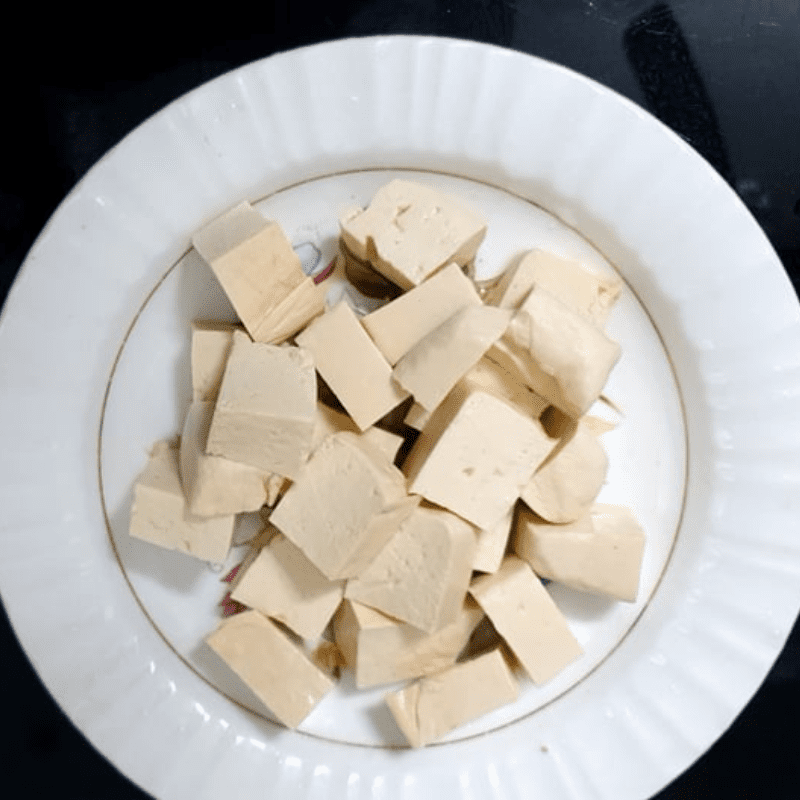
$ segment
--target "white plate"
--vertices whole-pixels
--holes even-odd
[[[800,316],[794,294],[768,241],[731,190],[688,146],[640,109],[586,78],[529,56],[472,43],[407,36],[337,42],[291,52],[239,69],[181,98],[136,130],[93,169],[60,207],[28,256],[2,317],[2,501],[4,512],[0,588],[17,633],[48,688],[92,743],[136,783],[163,800],[212,797],[380,798],[647,797],[682,771],[719,736],[752,695],[780,650],[800,605],[799,456]],[[214,622],[222,584],[204,565],[133,542],[124,534],[131,484],[153,439],[177,433],[186,403],[188,320],[230,313],[211,277],[187,250],[191,232],[243,197],[283,223],[295,244],[309,242],[328,254],[341,207],[364,202],[394,169],[467,196],[491,222],[479,268],[493,273],[522,248],[544,245],[620,271],[629,288],[610,325],[625,351],[607,391],[625,410],[624,422],[607,440],[613,467],[603,494],[632,504],[649,532],[642,591],[637,605],[599,603],[565,591],[554,592],[585,647],[586,656],[546,687],[525,686],[519,703],[452,734],[445,743],[420,751],[404,750],[375,693],[357,694],[345,683],[294,732],[277,728],[199,643]]]

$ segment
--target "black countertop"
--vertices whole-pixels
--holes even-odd
[[[175,98],[223,72],[276,52],[307,44],[351,36],[392,33],[444,35],[499,44],[549,59],[596,79],[650,110],[700,151],[740,195],[777,250],[796,288],[800,275],[800,0],[675,0],[671,3],[619,0],[345,0],[325,7],[290,1],[262,4],[257,11],[237,10],[225,24],[204,24],[204,12],[193,10],[194,24],[168,32],[141,11],[122,10],[122,22],[81,25],[48,16],[49,42],[26,32],[39,30],[40,19],[17,26],[18,39],[7,29],[7,45],[2,56],[6,115],[0,133],[4,156],[0,174],[0,289],[3,298],[35,237],[72,186],[105,152],[144,119]],[[660,800],[695,798],[800,798],[800,627],[796,625],[785,649],[754,698],[720,740],[686,772],[656,796]],[[73,798],[148,798],[85,742],[43,688],[2,617],[0,679],[6,700],[0,737],[5,755],[5,785],[22,785],[33,796]]]

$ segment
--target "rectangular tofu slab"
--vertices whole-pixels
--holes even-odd
[[[281,534],[277,534],[259,553],[253,562],[246,569],[231,594],[232,599],[258,611],[284,624],[304,639],[314,640],[320,637],[333,616],[342,598],[345,581],[330,581],[309,561],[299,549]]]
[[[481,301],[473,283],[456,263],[447,266],[414,288],[363,318],[362,323],[370,336],[389,363],[393,366],[415,345],[429,333],[462,308],[480,305]]]
[[[419,497],[407,497],[405,477],[381,451],[355,434],[344,432],[325,438],[273,511],[270,520],[288,538],[303,551],[308,559],[330,580],[356,576],[377,556],[402,522],[419,502]]]
[[[431,502],[444,507],[482,529],[491,528],[508,514],[535,470],[551,450],[553,443],[536,419],[532,419],[504,401],[484,391],[473,391],[463,395],[455,390],[435,411],[406,458],[403,467],[408,479],[409,492],[421,495]]]
[[[340,221],[342,239],[346,247],[358,258],[369,262],[379,273],[404,290],[413,288],[451,262],[463,266],[471,262],[486,233],[486,224],[478,214],[455,198],[431,187],[397,178],[379,189],[367,208],[348,215]]]
[[[645,540],[644,532],[630,509],[619,505],[598,504],[577,521],[562,525],[548,524],[529,512],[523,510],[519,515],[513,536],[512,545],[514,551],[530,565],[537,574],[580,590],[633,602],[637,598]]]
[[[391,367],[370,338],[353,311],[344,301],[340,301],[335,307],[317,319],[296,338],[297,344],[312,353],[318,371],[360,430],[368,428],[408,397],[408,393],[393,380]]]
[[[334,682],[322,670],[318,668],[294,642],[271,621],[257,611],[251,610],[230,617],[206,638],[206,642],[283,724],[290,728],[296,728],[334,686]]]
[[[494,650],[486,654],[421,679],[405,688],[387,695],[386,701],[399,727],[412,747],[421,747],[431,743],[458,727],[517,699],[518,686],[500,651]]]
[[[247,202],[242,202],[195,233],[192,239],[193,246],[210,267],[253,340],[268,343],[281,343],[324,310],[324,291],[302,272],[301,262],[279,225],[268,221]]]
[[[582,648],[570,630],[566,620],[539,579],[526,562],[512,554],[506,557],[500,569],[495,574],[478,576],[472,583],[470,592],[533,681],[544,684],[583,653]]]
[[[291,478],[297,474],[310,452],[316,417],[317,389],[313,358],[310,352],[300,347],[272,345],[252,342],[245,334],[237,333],[228,360],[208,435],[207,452]]]
[[[232,347],[234,330],[244,330],[237,325],[215,322],[194,321],[192,325],[191,352],[191,370],[193,393],[193,399],[201,401],[215,401],[217,396],[229,354]]]
[[[387,544],[370,564],[356,577],[347,582],[345,596],[369,606],[430,633],[454,623],[463,605],[472,571],[476,541],[475,528],[446,510],[420,505],[405,519]]]
[[[181,480],[191,513],[200,516],[219,516],[259,510],[265,503],[274,502],[277,495],[274,478],[282,485],[283,479],[256,467],[206,453],[206,445],[214,407],[212,402],[194,401],[188,410],[180,441],[180,464]]]
[[[486,296],[485,302],[504,308],[519,309],[534,285],[548,292],[569,308],[599,327],[603,327],[621,291],[621,281],[609,275],[599,276],[583,268],[580,263],[536,248],[527,253],[510,269],[504,274],[499,282]]]
[[[469,640],[473,631],[483,617],[483,612],[469,597],[460,610],[454,622],[433,633],[428,633],[352,600],[345,600],[334,617],[334,632],[336,641],[348,665],[354,669],[357,688],[363,688],[416,678],[438,671],[452,665]]]
[[[193,515],[189,512],[180,479],[177,449],[163,441],[156,445],[144,470],[135,483],[129,530],[132,537],[172,550],[176,550],[213,563],[222,563],[227,558],[232,539],[235,519],[233,515],[206,518]]]

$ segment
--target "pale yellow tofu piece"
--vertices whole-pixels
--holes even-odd
[[[177,449],[164,442],[158,442],[144,470],[135,483],[129,530],[130,536],[168,549],[186,553],[202,560],[217,563],[224,562],[230,549],[235,519],[232,515],[207,518],[198,517],[189,513],[180,479]]]
[[[316,368],[361,431],[365,430],[403,401],[409,395],[393,380],[391,367],[370,338],[347,302],[341,301],[334,308],[312,322],[296,339],[297,344],[313,353]]]
[[[217,396],[233,341],[234,330],[243,330],[240,326],[219,322],[194,321],[192,325],[191,348],[191,372],[194,401],[215,401]]]
[[[515,701],[518,696],[518,686],[499,649],[425,677],[403,689],[386,695],[386,702],[399,727],[412,747],[422,747],[439,739],[451,731],[489,712]]]
[[[416,494],[459,515],[479,528],[488,529],[499,523],[511,509],[536,468],[542,463],[554,444],[538,422],[502,400],[484,391],[460,392],[454,390],[437,409],[413,446],[403,465],[408,481],[409,492]]]
[[[394,365],[423,338],[458,311],[466,307],[481,305],[481,301],[473,283],[456,263],[447,266],[414,288],[392,301],[362,318],[362,323],[370,336],[389,363]]]
[[[467,390],[483,390],[507,402],[532,418],[539,418],[548,405],[548,401],[533,391],[513,373],[492,359],[490,355],[491,348],[464,377],[463,382]]]
[[[401,288],[407,290],[419,284],[451,262],[464,266],[472,261],[486,233],[486,224],[476,212],[462,204],[459,200],[430,187],[405,180],[396,179],[379,189],[366,209],[349,214],[340,221],[342,241],[356,257],[370,262],[376,270]]]
[[[600,395],[620,355],[620,346],[609,339],[599,328],[570,309],[544,290],[534,287],[513,319],[503,338],[490,349],[488,356],[520,379],[535,392],[573,418],[581,417]]]
[[[304,639],[314,640],[320,637],[333,616],[343,596],[344,581],[330,581],[312,564],[298,548],[281,534],[277,534],[259,553],[255,560],[250,564],[232,592],[232,599],[281,622]]]
[[[271,621],[257,611],[249,610],[230,617],[205,639],[207,643],[283,724],[290,728],[296,728],[335,685],[330,677],[310,660],[300,647],[296,644]]]
[[[290,346],[278,346],[251,342],[245,334],[237,333],[227,364],[208,435],[207,452],[250,465],[292,479],[307,459],[310,452],[316,416],[316,378],[312,354],[303,348]]]
[[[272,523],[304,552],[307,558],[327,577],[332,580],[356,576],[377,556],[402,522],[419,502],[419,497],[407,497],[405,477],[381,451],[354,434],[343,432],[327,437],[316,449],[300,474],[277,505],[270,518]]]
[[[427,410],[433,411],[456,384],[479,360],[494,342],[502,336],[511,319],[511,312],[489,306],[477,305],[464,307],[429,333],[410,349],[397,363],[393,372],[394,379],[414,397],[415,401]]]
[[[478,576],[472,583],[470,592],[525,670],[535,683],[545,683],[582,654],[582,648],[570,630],[566,620],[537,576],[526,562],[514,555],[509,555],[495,574]]]
[[[334,636],[347,664],[355,670],[356,687],[363,688],[416,678],[439,671],[453,664],[469,640],[473,631],[483,617],[483,612],[469,597],[460,610],[455,622],[433,633],[427,633],[407,623],[401,622],[378,611],[354,601],[344,600],[334,618]]]
[[[380,428],[372,426],[361,432],[353,421],[348,415],[327,406],[321,402],[317,404],[317,416],[312,447],[312,451],[328,436],[338,432],[347,431],[357,434],[383,452],[390,461],[394,461],[400,448],[404,441],[403,437]]]
[[[317,448],[322,441],[329,436],[343,431],[347,431],[358,434],[360,430],[349,416],[318,401],[317,406],[314,431],[312,442],[312,451]]]
[[[476,547],[473,562],[473,570],[486,573],[494,573],[500,568],[507,549],[515,512],[514,507],[495,525],[486,529],[477,529]]]
[[[256,341],[280,344],[324,310],[324,291],[303,273],[300,260],[279,225],[266,220],[248,202],[243,202],[200,229],[192,238],[193,246],[211,268],[251,337]]]
[[[519,309],[534,285],[550,293],[566,306],[598,326],[603,327],[613,306],[621,293],[621,282],[614,277],[596,275],[583,268],[579,262],[561,257],[545,251],[535,249],[526,254],[510,269],[503,276],[487,295],[484,301],[502,308]]]
[[[608,459],[605,451],[591,425],[583,418],[571,426],[571,430],[565,434],[522,491],[521,498],[529,507],[545,520],[556,523],[564,523],[576,520],[588,512],[603,486],[608,468]]]
[[[208,516],[229,515],[257,510],[277,495],[275,476],[281,485],[284,479],[256,467],[206,453],[206,445],[214,407],[213,402],[195,401],[191,405],[187,413],[180,441],[180,467],[181,479],[190,512],[198,516]]]
[[[464,602],[471,576],[476,542],[475,530],[467,522],[442,509],[420,506],[405,519],[385,547],[359,575],[346,583],[345,596],[430,633],[455,622]]]
[[[404,419],[404,423],[415,430],[421,431],[430,419],[432,412],[426,409],[418,403],[414,402],[410,407]]]
[[[578,521],[562,525],[547,524],[529,512],[523,510],[518,517],[511,546],[539,575],[580,590],[633,602],[637,598],[645,540],[644,532],[630,510],[624,506],[597,504]]]
[[[386,430],[374,426],[369,428],[361,434],[362,439],[370,443],[382,452],[390,461],[394,462],[400,449],[404,442],[404,437]]]

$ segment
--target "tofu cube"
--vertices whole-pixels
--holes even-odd
[[[522,491],[522,500],[543,519],[555,523],[564,523],[576,520],[588,512],[601,490],[607,474],[608,460],[606,453],[597,436],[593,433],[591,424],[583,418],[572,425],[570,430],[565,434]]]
[[[192,237],[193,246],[212,270],[253,340],[268,343],[281,343],[324,310],[324,292],[303,273],[300,260],[279,225],[266,220],[248,202],[243,202],[211,222]]]
[[[191,372],[194,401],[215,401],[217,396],[233,341],[234,330],[244,330],[236,325],[217,322],[194,321],[192,325],[191,348]]]
[[[420,506],[405,519],[387,545],[359,575],[347,582],[345,596],[431,633],[455,622],[464,602],[471,577],[476,538],[474,529],[468,523],[445,510]]]
[[[453,664],[483,616],[481,609],[470,598],[463,605],[454,622],[430,634],[352,600],[344,600],[334,618],[334,633],[336,641],[348,665],[355,670],[356,687],[363,688],[416,678],[439,671]]]
[[[573,418],[581,417],[600,395],[621,354],[619,345],[607,338],[599,328],[570,309],[550,294],[535,286],[510,324],[503,338],[490,349],[488,357],[515,374],[535,392]]]
[[[234,516],[220,516],[209,518],[198,517],[189,513],[180,480],[177,449],[163,441],[156,445],[144,470],[135,483],[129,530],[131,536],[167,549],[179,551],[208,562],[221,563],[225,561],[231,545],[235,520]]]
[[[251,610],[230,617],[206,638],[206,642],[278,719],[281,723],[290,728],[296,728],[334,686],[334,682],[274,623],[257,611]]]
[[[501,568],[496,573],[477,577],[472,583],[470,592],[525,670],[535,683],[545,683],[583,653],[582,648],[570,630],[566,620],[537,576],[526,562],[516,556],[506,556]]]
[[[499,569],[506,553],[515,512],[513,507],[497,524],[489,528],[477,530],[476,547],[472,566],[473,570],[486,573],[494,573]]]
[[[393,375],[398,384],[414,396],[415,401],[428,411],[433,411],[456,384],[479,360],[494,342],[502,336],[511,319],[511,312],[483,305],[474,306],[470,305],[460,310],[424,337],[402,357],[394,368]]]
[[[191,513],[198,516],[232,515],[243,512],[256,511],[276,497],[274,475],[253,466],[206,453],[206,447],[214,406],[212,402],[194,401],[188,410],[180,442],[180,469],[182,485]],[[279,483],[283,483],[283,478],[279,476]]]
[[[534,285],[549,293],[566,306],[599,327],[603,327],[613,306],[621,293],[621,282],[614,277],[596,275],[583,268],[580,263],[536,248],[524,255],[501,279],[486,296],[486,302],[501,308],[519,309]]]
[[[383,187],[374,196],[368,208],[348,215],[341,222],[341,237],[345,245],[356,257],[370,262],[377,271],[404,290],[411,289],[451,262],[464,266],[472,261],[486,233],[486,224],[477,213],[449,195],[427,186],[397,178]]]
[[[409,491],[449,510],[482,529],[491,528],[509,513],[533,473],[554,446],[538,422],[502,400],[484,391],[459,392],[454,390],[432,416],[412,448],[402,467],[408,478]]]
[[[278,346],[251,342],[246,335],[237,333],[227,364],[208,435],[207,452],[291,478],[297,474],[310,453],[316,415],[316,377],[312,356],[306,349],[290,346]]]
[[[359,434],[359,429],[349,416],[318,402],[317,411],[317,417],[312,445],[312,451],[328,436],[338,432],[347,431]],[[400,448],[404,441],[403,437],[372,425],[360,434],[363,439],[368,441],[383,452],[390,461],[394,461]]]
[[[393,380],[391,367],[374,344],[347,303],[342,300],[331,310],[312,322],[296,339],[297,344],[312,353],[318,371],[352,419],[362,431],[369,427],[408,397],[408,393]]]
[[[419,502],[419,497],[407,497],[404,476],[381,451],[354,434],[343,432],[326,438],[314,452],[302,471],[278,504],[270,517],[272,523],[289,539],[303,551],[306,556],[327,578],[334,580],[357,576],[377,556],[402,522]]]
[[[411,290],[367,315],[361,320],[364,327],[390,365],[394,365],[423,338],[458,311],[469,306],[481,306],[481,300],[472,282],[456,263],[447,266]]]
[[[498,708],[515,701],[518,696],[518,686],[499,649],[423,678],[407,687],[386,696],[386,702],[399,727],[412,747],[422,747],[435,741],[456,728]]]
[[[598,504],[579,520],[563,525],[548,524],[529,512],[521,511],[511,542],[514,551],[540,575],[576,589],[632,602],[637,598],[645,540],[644,532],[630,510],[623,506]]]
[[[278,533],[260,552],[241,577],[231,595],[232,599],[258,611],[273,619],[281,622],[304,639],[314,640],[319,638],[332,618],[343,596],[344,581],[330,581],[307,559],[299,549],[282,535]]]

